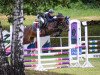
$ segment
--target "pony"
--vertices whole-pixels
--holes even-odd
[[[65,17],[60,13],[59,12],[57,16],[56,14],[56,18],[55,21],[48,23],[47,24],[46,20],[43,15],[39,14],[39,16],[37,16],[43,20],[41,21],[42,20],[38,20],[40,24],[40,28],[39,26],[40,30],[40,34],[41,32],[40,37],[48,35],[52,35],[56,37],[56,36],[60,36],[63,31],[64,30],[68,30],[68,26],[69,18],[67,17]],[[37,34],[36,30],[36,26],[34,24],[33,26],[29,26],[25,27],[24,32],[23,44],[27,44],[32,42],[36,36]]]

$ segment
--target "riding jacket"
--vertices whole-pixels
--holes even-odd
[[[51,16],[48,12],[46,14],[45,12],[45,17],[47,20],[47,22],[52,22],[56,19],[52,18],[55,16]]]

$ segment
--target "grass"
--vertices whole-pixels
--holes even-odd
[[[99,69],[100,71],[100,64],[99,66],[100,62],[100,59],[99,58],[97,59],[91,59],[91,62],[94,66],[94,68],[71,68],[63,69],[59,70],[61,69],[57,70],[53,70],[53,72],[58,72],[59,71],[61,73],[66,73],[76,75],[99,75],[100,73]]]
[[[56,13],[60,12],[64,14],[66,17],[66,15],[71,17],[72,18],[83,20],[90,20],[92,18],[87,18],[90,17],[94,17],[92,19],[97,20],[98,16],[100,20],[100,9],[70,9],[59,7],[61,8],[57,7],[55,8],[56,12]]]
[[[11,24],[12,23],[8,23],[7,17],[9,16],[4,15],[0,15],[0,20],[2,25],[4,29],[9,29],[9,28]],[[36,18],[36,16],[31,16],[33,15],[27,16],[27,15],[23,17],[25,17],[24,24],[25,25],[32,25],[34,21]]]
[[[55,10],[55,14],[60,13],[61,13],[65,16],[70,16],[71,19],[75,19],[84,20],[100,20],[100,8],[96,9],[71,9],[59,7],[56,7]],[[25,14],[24,18],[25,16],[24,25],[32,25],[34,21],[36,18],[36,16],[34,15],[28,15],[30,16],[26,15]],[[5,27],[9,27],[10,24],[9,24],[7,20],[7,16],[6,16],[2,14],[0,14],[0,20],[3,26]]]
[[[23,17],[25,17],[25,19],[24,24],[27,25],[32,25],[34,21],[36,18],[37,17],[32,15],[28,16],[27,15]]]
[[[43,72],[31,70],[27,70],[25,71],[26,75],[99,75],[100,73],[100,58],[93,58],[91,59],[90,60],[90,61],[94,67],[92,68],[68,68],[58,69],[50,70],[46,72]]]

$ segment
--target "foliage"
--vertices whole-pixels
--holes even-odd
[[[98,0],[24,0],[24,13],[29,15],[36,14],[40,12],[42,12],[46,11],[51,8],[56,9],[54,8],[58,6],[65,7],[66,7],[66,9],[72,8],[70,9],[75,8],[79,9],[80,7],[80,9],[93,8],[99,8],[100,6],[100,1]],[[0,0],[0,13],[3,13],[7,15],[7,14],[11,14],[14,4],[14,0]]]
[[[7,16],[8,12],[10,14],[11,13],[13,8],[14,0],[0,0],[0,13],[5,13]]]

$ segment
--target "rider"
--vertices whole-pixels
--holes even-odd
[[[53,22],[57,19],[56,18],[54,15],[54,11],[55,10],[51,9],[43,15],[45,16],[45,17],[47,21],[47,23],[52,22]]]
[[[47,23],[53,22],[57,19],[56,18],[54,15],[54,10],[53,9],[49,9],[51,10],[47,10],[49,11],[44,13],[45,14],[41,13],[37,15],[37,19],[39,20],[40,26],[41,27],[47,26],[49,24]]]

